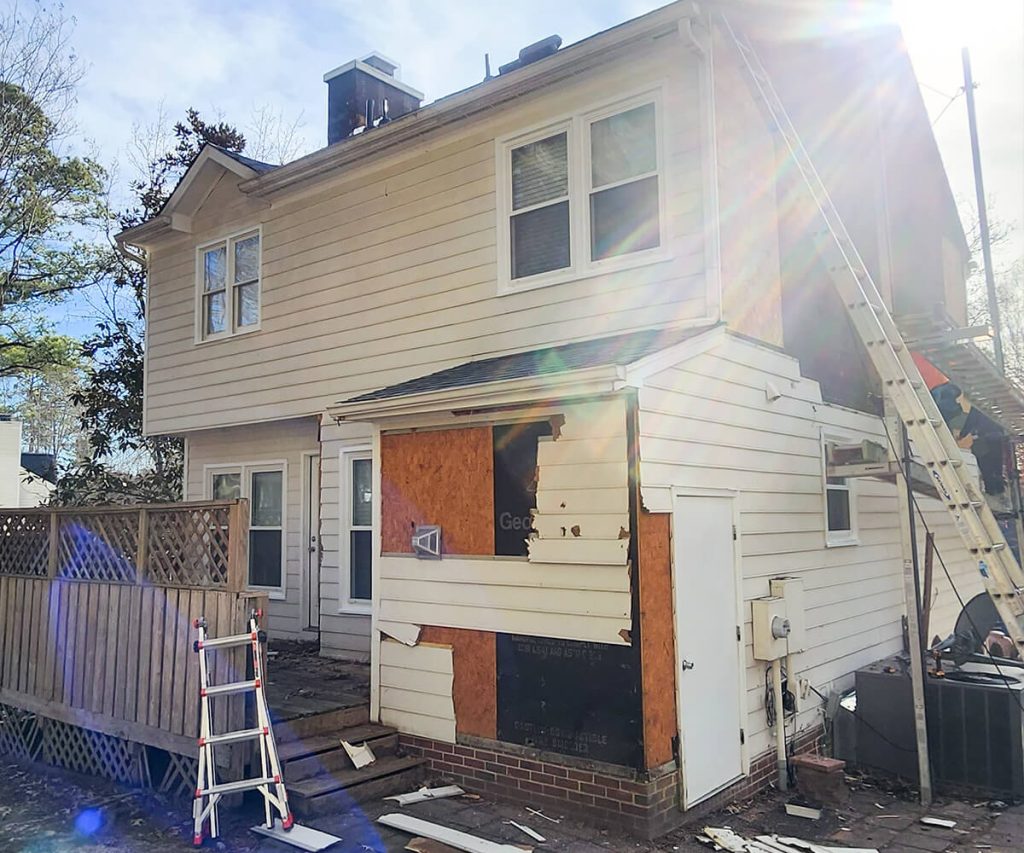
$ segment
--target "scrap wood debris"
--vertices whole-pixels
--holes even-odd
[[[824,845],[802,839],[772,835],[760,835],[753,839],[747,839],[728,828],[705,827],[697,840],[710,846],[715,850],[723,850],[729,853],[878,853],[876,848],[852,848]]]
[[[394,801],[402,806],[423,801],[465,795],[464,790],[457,786],[451,785],[434,788],[422,787],[415,791],[399,795],[384,797],[385,801]]]

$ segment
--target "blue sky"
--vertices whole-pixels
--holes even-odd
[[[433,99],[479,81],[484,73],[484,53],[489,51],[493,68],[515,57],[520,47],[556,32],[567,44],[664,4],[655,0],[600,0],[593,2],[457,0],[250,0],[244,3],[221,0],[65,0],[65,9],[78,20],[73,42],[86,68],[76,113],[81,138],[92,141],[104,162],[121,161],[117,176],[125,180],[131,172],[124,155],[135,124],[151,123],[161,108],[174,121],[190,106],[245,128],[258,108],[266,106],[291,120],[301,116],[306,151],[326,144],[324,72],[374,49],[402,63],[401,77]],[[959,50],[964,41],[972,47],[987,188],[998,215],[1024,227],[1024,2],[1020,0],[894,0],[931,115],[936,117],[962,83]],[[964,104],[962,96],[938,120],[936,132],[954,191],[959,197],[974,199]],[[1019,235],[1002,259],[1020,256],[1024,241]]]

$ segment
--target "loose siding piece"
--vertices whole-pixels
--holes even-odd
[[[625,403],[620,399],[566,407],[557,437],[543,438],[538,443],[538,465],[537,507],[534,513],[534,533],[528,544],[529,562],[605,566],[625,566],[628,560],[629,527],[627,451]]]
[[[795,359],[747,341],[728,336],[717,348],[649,378],[639,392],[641,496],[646,509],[670,513],[672,487],[738,490],[745,618],[748,742],[752,756],[771,747],[763,706],[764,663],[752,659],[749,600],[767,595],[769,578],[784,575],[804,578],[808,649],[795,657],[795,672],[823,692],[852,685],[852,673],[859,667],[900,650],[902,643],[902,563],[896,485],[868,478],[858,479],[854,488],[859,545],[826,547],[822,430],[886,443],[884,428],[879,418],[822,402],[816,382],[800,378]],[[917,495],[917,500],[964,600],[981,591],[980,581],[943,506],[937,500]],[[942,570],[936,565],[929,633],[945,636],[952,628],[960,606]],[[817,702],[804,703],[798,723],[801,728],[819,724]],[[769,379],[784,394],[770,402],[764,390]],[[918,538],[923,566],[924,530],[919,523]],[[974,466],[973,456],[964,454],[968,470]]]
[[[405,733],[420,735],[449,743],[455,743],[455,717],[453,695],[454,668],[451,646],[431,645],[426,644],[410,647],[386,637],[381,643],[380,666],[381,722],[395,727]]]

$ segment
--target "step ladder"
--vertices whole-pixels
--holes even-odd
[[[193,627],[199,632],[192,649],[198,654],[200,682],[200,723],[198,775],[193,804],[194,846],[202,845],[204,823],[209,822],[209,837],[219,836],[218,802],[224,795],[256,790],[263,796],[267,829],[274,829],[273,812],[278,812],[282,829],[290,830],[295,822],[289,808],[273,731],[266,702],[261,645],[267,638],[258,626],[263,611],[251,610],[248,633],[215,638],[207,636],[207,624],[203,616],[193,620]],[[259,776],[220,784],[216,781],[215,746],[257,740],[260,748]],[[210,703],[212,698],[251,692],[255,695],[256,727],[214,734]],[[249,646],[253,679],[212,685],[206,650],[239,647]]]
[[[722,16],[723,26],[742,59],[743,68],[777,132],[785,142],[802,179],[802,184],[819,214],[822,228],[814,236],[834,285],[884,387],[884,391],[912,441],[956,527],[1011,638],[1024,659],[1024,576],[977,484],[961,475],[963,464],[961,451],[942,417],[896,325],[851,238],[753,46]]]

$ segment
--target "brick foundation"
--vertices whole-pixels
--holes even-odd
[[[776,769],[774,750],[766,752],[752,760],[748,776],[685,813],[679,807],[677,776],[673,762],[647,774],[625,768],[572,766],[559,763],[555,755],[530,751],[512,752],[518,748],[496,743],[484,745],[451,744],[407,734],[400,734],[400,745],[410,755],[424,757],[433,773],[470,790],[496,798],[566,815],[650,839],[732,802],[749,798],[775,783]],[[817,751],[822,733],[820,728],[799,733],[796,743],[796,753]]]

